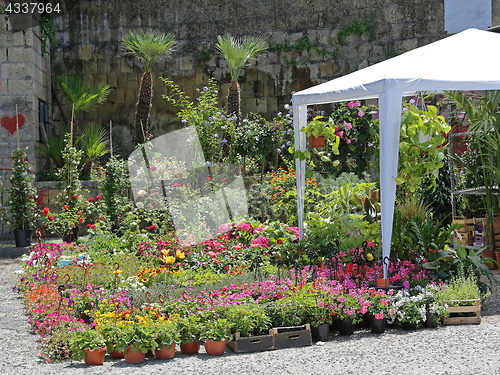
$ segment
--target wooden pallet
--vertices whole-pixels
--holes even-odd
[[[466,324],[480,324],[481,320],[480,312],[481,310],[480,300],[457,300],[455,301],[444,301],[444,303],[449,305],[447,309],[450,314],[448,317],[443,318],[443,325]],[[470,301],[474,301],[476,303],[474,305],[460,306],[451,306],[451,304],[472,302]],[[473,316],[460,316],[465,313],[470,313],[475,315]]]

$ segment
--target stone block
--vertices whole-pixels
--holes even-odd
[[[193,69],[194,65],[193,64],[193,60],[191,56],[180,56],[182,57],[178,58],[178,65],[180,70],[189,70]]]
[[[87,44],[85,45],[80,46],[80,58],[83,60],[87,60],[87,61],[92,59],[93,51],[92,45]]]
[[[84,75],[92,75],[97,73],[98,71],[98,65],[96,60],[92,60],[87,62],[84,64]]]
[[[8,61],[14,63],[24,63],[22,62],[30,63],[32,62],[35,56],[35,52],[32,47],[28,47],[22,46],[24,47],[12,47],[7,49],[8,57]]]
[[[112,93],[109,95],[113,95],[113,101],[116,103],[125,103],[125,90],[127,89],[120,87],[115,88],[117,89],[112,90]],[[111,101],[111,96],[110,99]]]
[[[117,87],[118,85],[118,74],[117,72],[107,73],[107,81],[106,79],[107,84],[111,87]]]
[[[25,79],[27,75],[27,64],[23,63],[3,63],[2,66],[2,78],[5,79],[13,78],[16,79]]]
[[[8,95],[19,95],[34,94],[34,84],[33,80],[19,79],[9,79],[5,81],[7,81],[8,91]]]
[[[322,76],[329,76],[333,74],[333,61],[327,61],[319,64],[319,75]]]
[[[418,47],[418,39],[415,38],[411,39],[405,40],[401,42],[401,49],[406,52],[414,49]]]
[[[256,113],[263,114],[268,112],[268,110],[267,99],[256,99]]]

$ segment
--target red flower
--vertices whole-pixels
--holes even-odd
[[[86,225],[87,230],[89,227],[90,229],[91,224],[90,223]]]
[[[151,166],[151,171],[156,171],[157,170],[156,166]]]
[[[91,230],[92,229],[95,229],[97,227],[95,226],[97,225],[94,224],[90,225]]]
[[[78,197],[78,195],[76,194],[73,195],[73,200],[76,200]]]
[[[185,184],[185,187],[188,188],[189,188],[189,185]]]
[[[65,209],[69,209],[70,208],[69,205],[65,205],[64,208]]]
[[[102,217],[100,217],[100,220],[103,221],[105,219]]]
[[[178,187],[182,185],[176,182],[174,184],[173,182],[173,187]]]
[[[47,216],[46,215],[48,214],[49,210],[48,206],[47,208],[46,206],[43,210],[43,215]]]
[[[214,258],[213,259],[214,263],[219,264],[220,264],[220,261],[218,259]]]
[[[79,211],[77,211],[77,213],[80,217],[81,216],[81,212]]]
[[[227,180],[225,179],[221,179],[221,182],[225,182]]]
[[[81,216],[79,219],[80,222],[83,222],[83,218]]]
[[[88,201],[89,202],[93,202],[94,199],[93,198],[89,198]]]
[[[102,195],[97,195],[96,198],[98,200],[102,198]]]
[[[152,231],[156,229],[156,225],[152,224],[154,225],[149,226],[149,231]]]
[[[48,218],[50,221],[53,221],[53,216],[51,215],[49,215]]]
[[[283,241],[280,239],[278,239],[277,242],[278,244],[282,244]]]
[[[213,178],[210,176],[209,175],[208,180],[211,180]]]

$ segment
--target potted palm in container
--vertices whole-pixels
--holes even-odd
[[[28,162],[25,149],[19,148],[13,152],[12,156],[13,160],[13,169],[12,173],[8,178],[12,186],[8,188],[9,198],[7,204],[10,210],[9,218],[9,222],[13,230],[16,242],[16,247],[25,247],[30,245],[31,231],[34,225],[36,205],[36,189],[32,186],[33,175],[29,173],[29,162]]]

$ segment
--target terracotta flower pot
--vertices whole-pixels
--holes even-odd
[[[174,357],[175,353],[176,346],[175,343],[172,343],[170,348],[167,348],[167,345],[165,345],[160,349],[156,349],[155,351],[155,355],[157,359],[170,359]]]
[[[309,146],[312,148],[319,148],[323,147],[325,139],[326,138],[322,135],[317,136],[319,137],[315,137],[311,135],[308,139],[309,141]]]
[[[85,354],[84,360],[86,364],[86,365],[90,366],[97,365],[102,365],[104,361],[106,351],[107,347],[104,347],[104,348],[92,350],[88,350],[84,349],[82,350]]]
[[[121,351],[116,350],[115,346],[113,346],[111,351],[109,352],[110,356],[114,359],[120,359],[124,358],[124,353],[120,352]]]
[[[499,264],[500,264],[500,250],[496,250],[495,253],[496,259]]]
[[[141,363],[145,361],[145,352],[144,354],[141,350],[137,350],[133,352],[132,351],[133,347],[129,345],[125,354],[125,362],[133,364],[137,364]]]
[[[481,252],[481,257],[484,258],[488,257],[494,259],[492,260],[496,260],[496,254],[494,250],[490,250],[486,249],[488,250],[483,250],[482,254]],[[497,263],[489,263],[491,264],[486,264],[489,270],[493,270],[498,268],[496,264]]]
[[[388,288],[389,286],[389,279],[379,278],[381,279],[377,279],[377,288]]]
[[[222,341],[218,341],[208,340],[204,342],[204,346],[206,351],[208,355],[216,356],[218,355],[222,355],[225,351],[226,344],[226,340]]]
[[[200,342],[198,341],[192,341],[194,342],[186,343],[181,343],[180,348],[181,346],[181,352],[185,354],[190,354],[188,355],[196,354],[199,352],[200,346]]]

